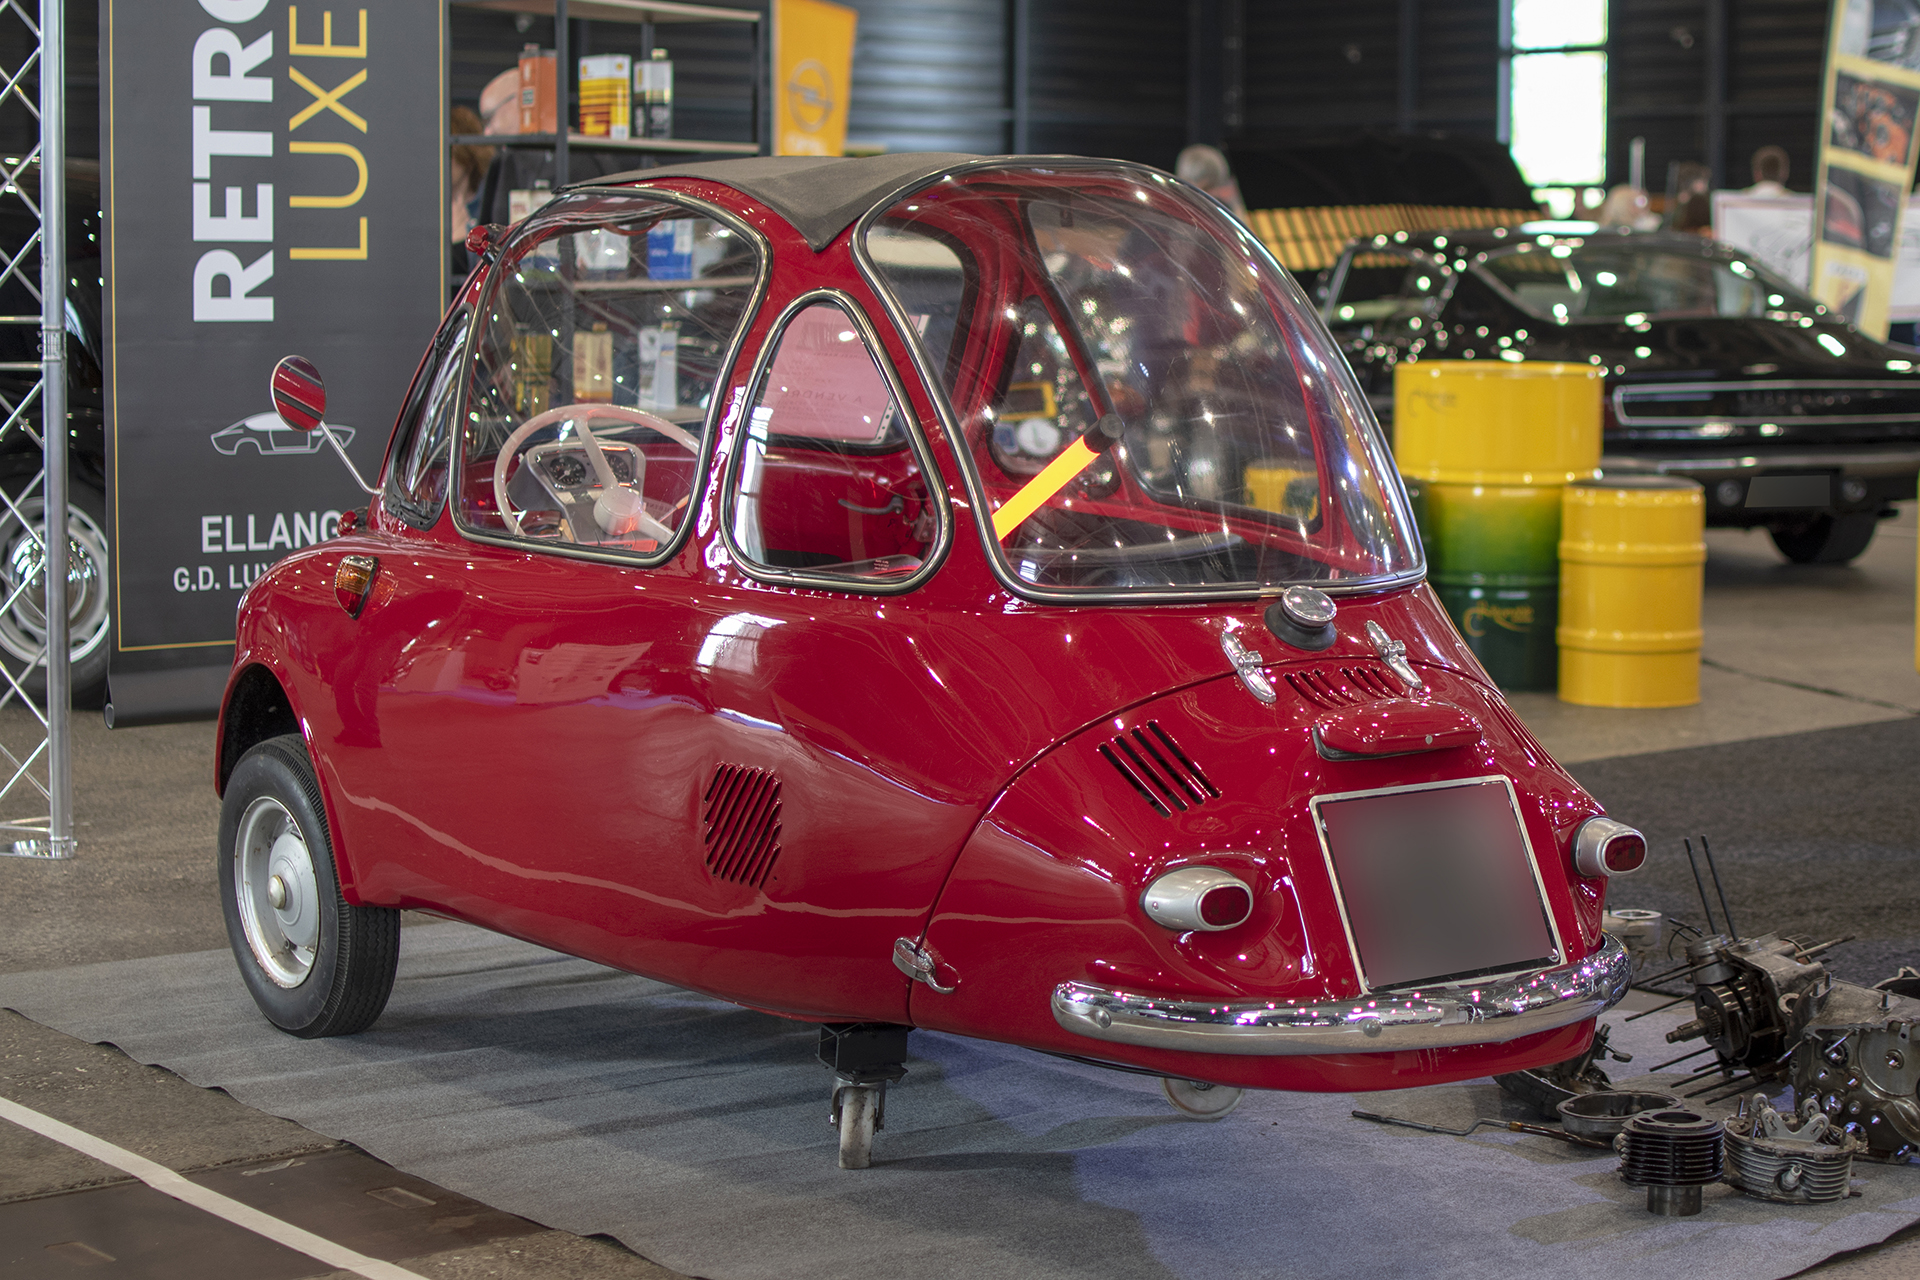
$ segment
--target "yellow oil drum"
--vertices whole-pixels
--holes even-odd
[[[1697,481],[1665,476],[1621,476],[1570,484],[1564,490],[1560,563],[1559,620],[1559,699],[1579,705],[1642,708],[1687,706],[1699,703],[1704,551],[1704,495]]]
[[[1557,679],[1556,620],[1562,509],[1562,486],[1467,484],[1415,481],[1420,493],[1419,523],[1427,546],[1429,581],[1470,649],[1502,689],[1552,691]]]
[[[1530,361],[1425,359],[1396,366],[1393,445],[1397,469],[1406,476],[1452,484],[1556,485],[1597,476],[1601,451],[1602,370],[1587,364]]]

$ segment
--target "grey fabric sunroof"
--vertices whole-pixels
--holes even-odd
[[[882,198],[904,186],[980,157],[961,153],[905,153],[855,158],[813,157],[756,157],[695,163],[638,170],[593,179],[590,185],[602,186],[667,177],[699,178],[727,186],[763,203],[791,223],[817,253]]]

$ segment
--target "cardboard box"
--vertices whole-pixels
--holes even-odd
[[[579,131],[584,136],[618,139],[626,139],[630,136],[632,60],[625,54],[606,54],[579,58]]]
[[[558,133],[556,92],[557,64],[555,50],[541,50],[537,45],[529,44],[523,50],[519,61],[520,84],[520,113],[519,132],[523,134]]]

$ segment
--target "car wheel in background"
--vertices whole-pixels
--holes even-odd
[[[36,532],[43,522],[44,501],[39,483],[7,486],[8,505],[0,505],[0,661],[18,678],[30,697],[45,701],[45,555]],[[93,487],[76,482],[70,486],[68,510],[68,604],[72,700],[75,705],[98,706],[103,701],[109,654],[109,545],[105,534],[105,497]]]
[[[1840,564],[1849,562],[1861,554],[1872,540],[1877,524],[1877,515],[1871,512],[1852,512],[1837,514],[1824,514],[1771,523],[1767,528],[1778,550],[1791,561],[1798,564]]]
[[[244,980],[261,1012],[278,1028],[303,1039],[352,1034],[368,1027],[384,1009],[392,989],[399,950],[399,911],[392,909],[351,906],[341,894],[321,794],[302,738],[285,734],[256,745],[238,762],[223,794],[217,872],[228,937]]]

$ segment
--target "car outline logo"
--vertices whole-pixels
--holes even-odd
[[[253,414],[210,435],[211,444],[223,455],[236,456],[243,444],[251,443],[260,456],[310,455],[325,447],[325,438],[322,432],[303,433],[285,425],[275,411]],[[328,423],[343,448],[351,443],[355,432],[352,427]]]

